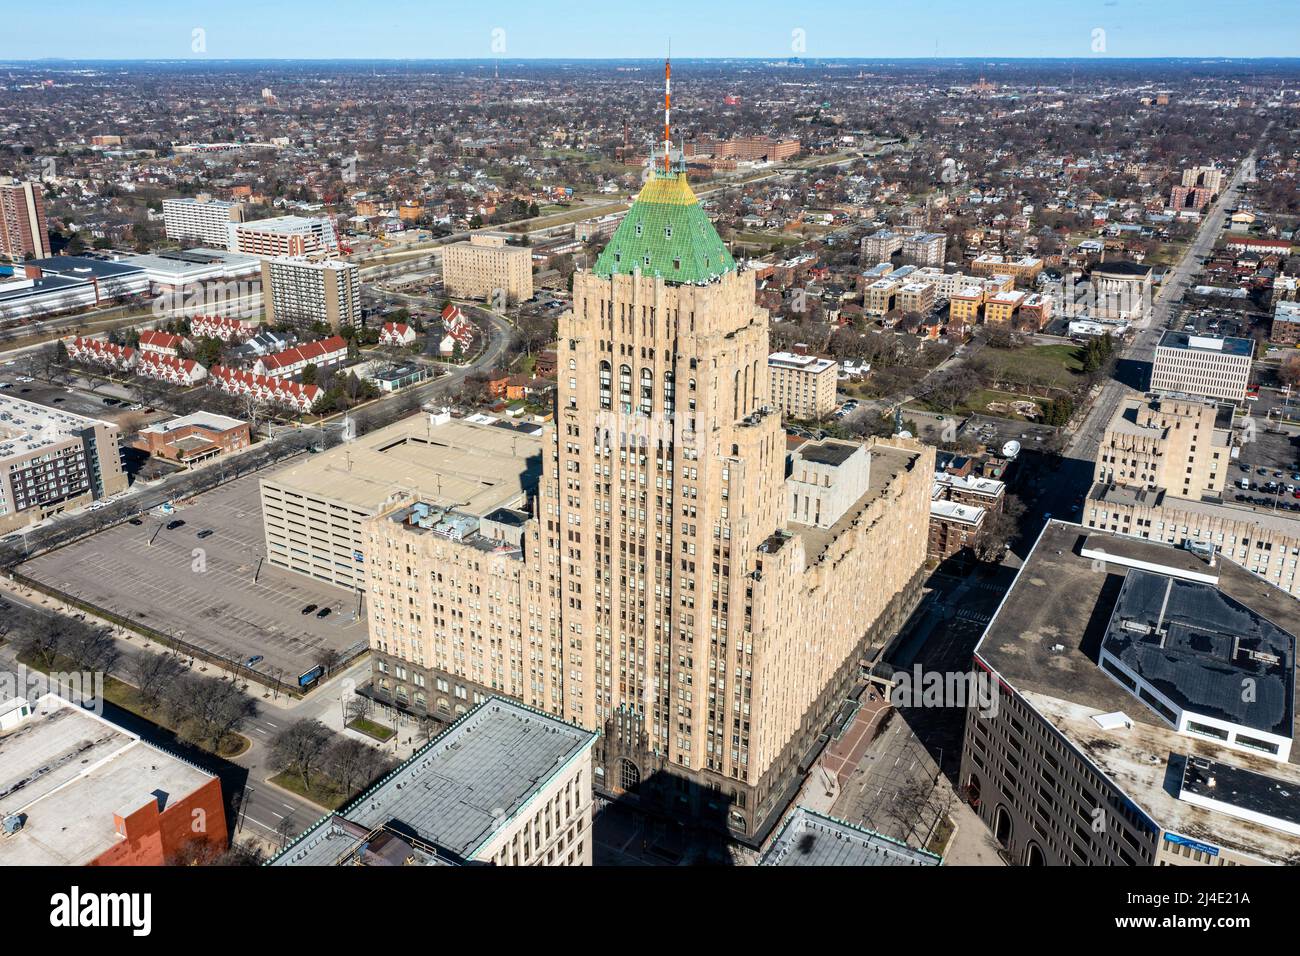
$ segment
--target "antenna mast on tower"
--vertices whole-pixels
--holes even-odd
[[[671,83],[671,68],[670,64],[671,54],[671,46],[669,42],[669,52],[665,62],[665,85],[664,136],[664,170],[666,175],[671,175],[671,163],[670,154],[671,148],[670,125]]]

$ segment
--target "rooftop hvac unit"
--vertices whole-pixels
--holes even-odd
[[[18,813],[5,817],[3,821],[3,831],[6,836],[12,835],[22,829],[26,821],[26,815]]]

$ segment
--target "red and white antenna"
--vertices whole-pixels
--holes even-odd
[[[664,151],[664,170],[666,175],[671,175],[670,154],[671,146],[670,123],[671,89],[671,67],[670,63],[671,53],[671,46],[665,64]]]

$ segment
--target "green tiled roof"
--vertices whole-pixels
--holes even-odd
[[[643,275],[662,277],[666,281],[687,284],[707,283],[736,268],[734,260],[688,184],[685,173],[654,172],[597,260],[593,270],[597,275],[630,274],[639,268]]]

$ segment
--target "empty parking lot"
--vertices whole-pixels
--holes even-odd
[[[261,655],[251,669],[266,678],[280,677],[291,682],[314,665],[323,647],[341,651],[366,639],[366,624],[355,593],[277,568],[262,561],[265,553],[256,474],[233,481],[204,495],[177,504],[177,513],[164,517],[145,515],[139,525],[124,524],[23,564],[20,570],[43,584],[194,645],[224,659],[243,662]],[[328,617],[300,613],[308,603],[330,608]],[[182,527],[167,529],[167,522],[184,520]],[[196,535],[207,528],[214,533],[201,539]]]

